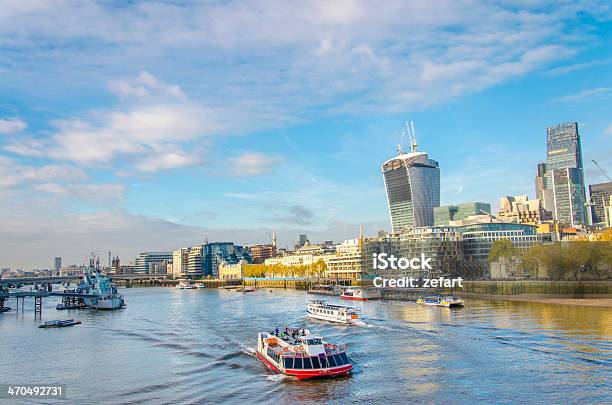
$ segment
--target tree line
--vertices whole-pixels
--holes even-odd
[[[287,266],[280,264],[267,265],[263,264],[248,264],[243,267],[243,275],[246,277],[314,277],[318,278],[324,276],[327,269],[326,263],[322,260],[318,260],[318,261],[309,265]]]
[[[544,278],[552,280],[606,280],[612,278],[612,228],[597,235],[594,240],[581,239],[545,244],[539,244],[526,249],[516,248],[509,239],[498,240],[493,243],[488,258],[490,262],[501,262],[506,266],[509,276],[516,277]]]

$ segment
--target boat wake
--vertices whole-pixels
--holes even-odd
[[[247,347],[242,349],[242,352],[250,356],[255,357],[256,357],[256,353],[255,349],[251,347]]]
[[[284,380],[288,380],[292,379],[292,378],[284,374],[271,374],[267,375],[266,379],[270,381],[279,382]]]

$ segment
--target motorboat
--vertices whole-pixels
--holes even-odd
[[[349,287],[344,290],[340,296],[342,299],[351,300],[356,300],[363,301],[381,299],[382,297],[380,290],[375,288],[353,287]]]
[[[39,325],[39,328],[56,328],[72,326],[76,325],[81,324],[81,320],[67,319],[65,320],[55,320],[47,321],[43,324]]]
[[[431,296],[426,296],[418,299],[416,304],[435,306],[440,306],[449,308],[458,307],[464,307],[464,301],[462,298],[453,296],[445,296],[433,295]]]

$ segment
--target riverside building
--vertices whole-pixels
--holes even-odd
[[[405,154],[400,144],[398,147],[398,155],[383,163],[382,170],[391,222],[393,232],[398,232],[406,228],[429,226],[434,225],[434,208],[440,206],[440,174],[438,162],[429,158],[427,153],[417,151],[416,139],[412,131],[411,138],[411,152]]]
[[[364,258],[362,254],[363,241],[363,237],[343,241],[341,244],[336,245],[336,252],[335,256],[328,259],[327,266],[326,276],[335,279],[360,279],[362,274]]]
[[[608,182],[606,183],[602,183],[589,185],[589,190],[592,224],[598,226],[605,226],[609,222],[609,215],[607,215],[610,199],[612,196],[612,182]]]
[[[173,252],[143,252],[136,257],[133,268],[134,274],[165,274],[168,263],[172,262]]]

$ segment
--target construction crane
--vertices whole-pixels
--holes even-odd
[[[608,181],[612,182],[612,179],[602,167],[593,159],[591,160],[594,164],[599,170],[608,180]],[[593,201],[594,197],[592,194],[589,199],[585,204],[586,207],[590,207],[595,206],[595,202]],[[604,213],[606,220],[606,224],[608,220],[607,217],[606,203],[603,196],[602,197],[602,205],[604,208]],[[593,214],[591,210],[590,209],[589,212],[591,216],[591,220],[590,221],[592,225],[593,220],[592,216]]]
[[[612,182],[612,179],[602,167],[593,159],[592,161],[594,164],[599,170],[608,180],[608,181]]]

